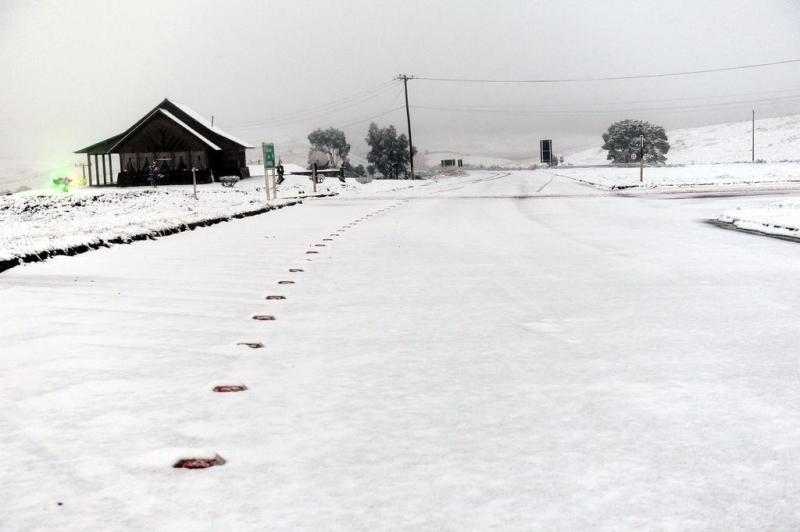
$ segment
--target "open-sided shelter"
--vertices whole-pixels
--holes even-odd
[[[92,145],[74,153],[86,154],[89,167],[89,185],[99,185],[116,184],[120,186],[148,185],[153,163],[157,164],[157,173],[163,176],[158,184],[192,184],[192,168],[195,168],[198,183],[206,183],[225,175],[249,177],[245,152],[253,146],[225,132],[186,106],[165,99],[142,118],[120,134]],[[114,175],[112,158],[114,154],[118,155],[118,173]],[[106,171],[106,159],[108,159],[108,175]]]

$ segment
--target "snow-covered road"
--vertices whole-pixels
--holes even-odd
[[[301,206],[181,234],[15,268],[0,275],[0,448],[5,456],[0,485],[0,530],[796,530],[800,519],[800,391],[796,312],[800,281],[800,245],[723,230],[703,222],[744,201],[740,198],[616,197],[543,172],[484,173],[373,197],[308,200]],[[173,461],[196,450],[220,454],[227,463],[205,470],[173,469]],[[243,393],[212,393],[214,384],[246,383]],[[275,315],[276,321],[253,321],[255,314]],[[263,341],[261,350],[236,344]],[[267,301],[266,295],[285,295],[287,300]]]

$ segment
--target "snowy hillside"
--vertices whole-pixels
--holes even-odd
[[[667,132],[671,146],[668,156],[668,164],[692,164],[751,161],[752,127],[751,121],[738,122],[672,130]],[[789,160],[800,160],[800,115],[788,116],[756,120],[756,158],[771,162]],[[567,162],[574,165],[595,164],[607,164],[606,152],[600,148],[602,141],[599,134],[596,147],[565,154]]]

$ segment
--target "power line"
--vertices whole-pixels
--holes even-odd
[[[385,111],[379,114],[364,118],[351,122],[343,124],[338,127],[344,128],[380,118],[394,112],[401,110],[405,108],[404,106],[399,106]]]
[[[382,95],[394,86],[394,80],[390,80],[372,88],[358,92],[346,97],[317,106],[304,109],[267,119],[247,121],[227,128],[229,129],[251,129],[276,125],[282,125],[319,118],[356,106]]]
[[[653,74],[619,76],[599,77],[536,79],[481,79],[459,78],[429,77],[415,77],[414,79],[423,81],[469,83],[525,83],[536,84],[559,83],[589,82],[646,79],[685,76],[759,68],[796,63],[800,63],[800,58],[787,60],[763,63],[699,70]]]
[[[705,100],[723,100],[727,99],[771,94],[777,99],[779,94],[794,93],[800,94],[800,88],[786,89],[722,95],[685,97],[671,98],[658,98],[639,100],[624,100],[587,102],[583,105],[590,106],[616,106],[634,104],[690,101]],[[489,105],[483,106],[481,105],[473,107],[484,109],[511,110],[536,110],[540,107],[527,104],[510,104],[506,105]],[[576,104],[556,104],[547,104],[548,108],[570,107]]]
[[[520,115],[577,115],[610,114],[645,112],[672,112],[733,107],[761,103],[777,103],[785,101],[794,101],[800,99],[800,95],[757,100],[750,100],[713,104],[648,108],[610,109],[589,109],[561,110],[534,109],[526,110],[482,107],[454,106],[413,106],[414,109],[446,111],[486,113],[510,113]]]

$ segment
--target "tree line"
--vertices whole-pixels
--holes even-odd
[[[353,166],[349,160],[350,146],[343,131],[332,127],[312,131],[308,136],[310,147],[308,157],[309,166],[316,164],[318,169],[335,168],[343,168],[346,175],[380,177],[389,179],[410,178],[410,158],[408,137],[404,134],[399,134],[394,126],[380,127],[373,121],[369,126],[365,140],[370,149],[367,155],[368,166],[361,165]]]

